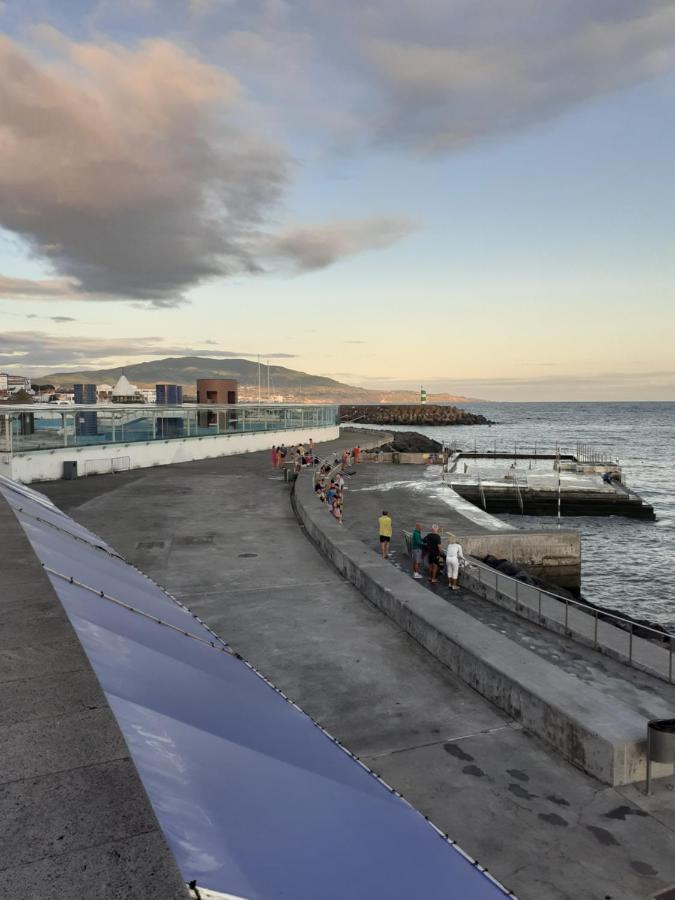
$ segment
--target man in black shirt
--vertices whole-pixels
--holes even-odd
[[[430,533],[427,534],[424,539],[424,544],[426,548],[430,583],[434,584],[437,583],[437,579],[441,547],[441,537],[439,533],[439,526],[434,524]]]

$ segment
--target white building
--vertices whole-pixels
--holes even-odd
[[[137,387],[129,382],[125,375],[122,375],[114,387],[112,393],[112,402],[117,403],[144,403],[145,399]]]

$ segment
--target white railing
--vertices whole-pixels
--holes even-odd
[[[673,683],[673,646],[675,635],[642,625],[620,615],[589,606],[580,601],[545,590],[498,571],[471,557],[461,575],[466,585],[467,580],[476,582],[479,588],[486,589],[515,603],[515,608],[507,607],[521,616],[523,608],[534,614],[525,617],[536,621],[540,626],[561,631],[567,635],[670,683]]]

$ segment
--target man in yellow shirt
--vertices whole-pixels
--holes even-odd
[[[387,511],[383,511],[382,515],[378,518],[380,544],[382,555],[384,559],[387,559],[389,555],[389,550],[392,533],[392,521]]]

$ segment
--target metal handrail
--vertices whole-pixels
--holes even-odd
[[[537,607],[539,624],[543,625],[542,606],[542,597],[548,597],[565,604],[564,633],[570,632],[569,623],[569,610],[571,606],[594,618],[593,648],[599,650],[602,646],[598,638],[598,622],[601,620],[623,632],[628,632],[629,640],[628,652],[626,657],[629,665],[643,670],[673,684],[673,645],[675,641],[675,634],[665,632],[637,623],[623,616],[590,606],[574,599],[528,584],[527,588],[537,592]],[[648,639],[652,636],[665,646],[667,642],[668,660],[667,675],[647,666],[635,662],[634,655],[634,638],[638,630],[637,637]],[[478,582],[483,585],[482,571],[490,572],[494,577],[494,585],[485,585],[499,592],[499,579],[503,579],[514,584],[514,598],[517,603],[530,607],[519,594],[518,587],[522,583],[518,579],[501,572],[470,556],[467,561],[467,567],[478,571]],[[645,632],[650,634],[645,637]]]
[[[523,498],[518,481],[518,472],[514,467],[513,472],[513,482],[515,489],[516,495],[521,511],[521,515],[524,515],[524,507]]]

